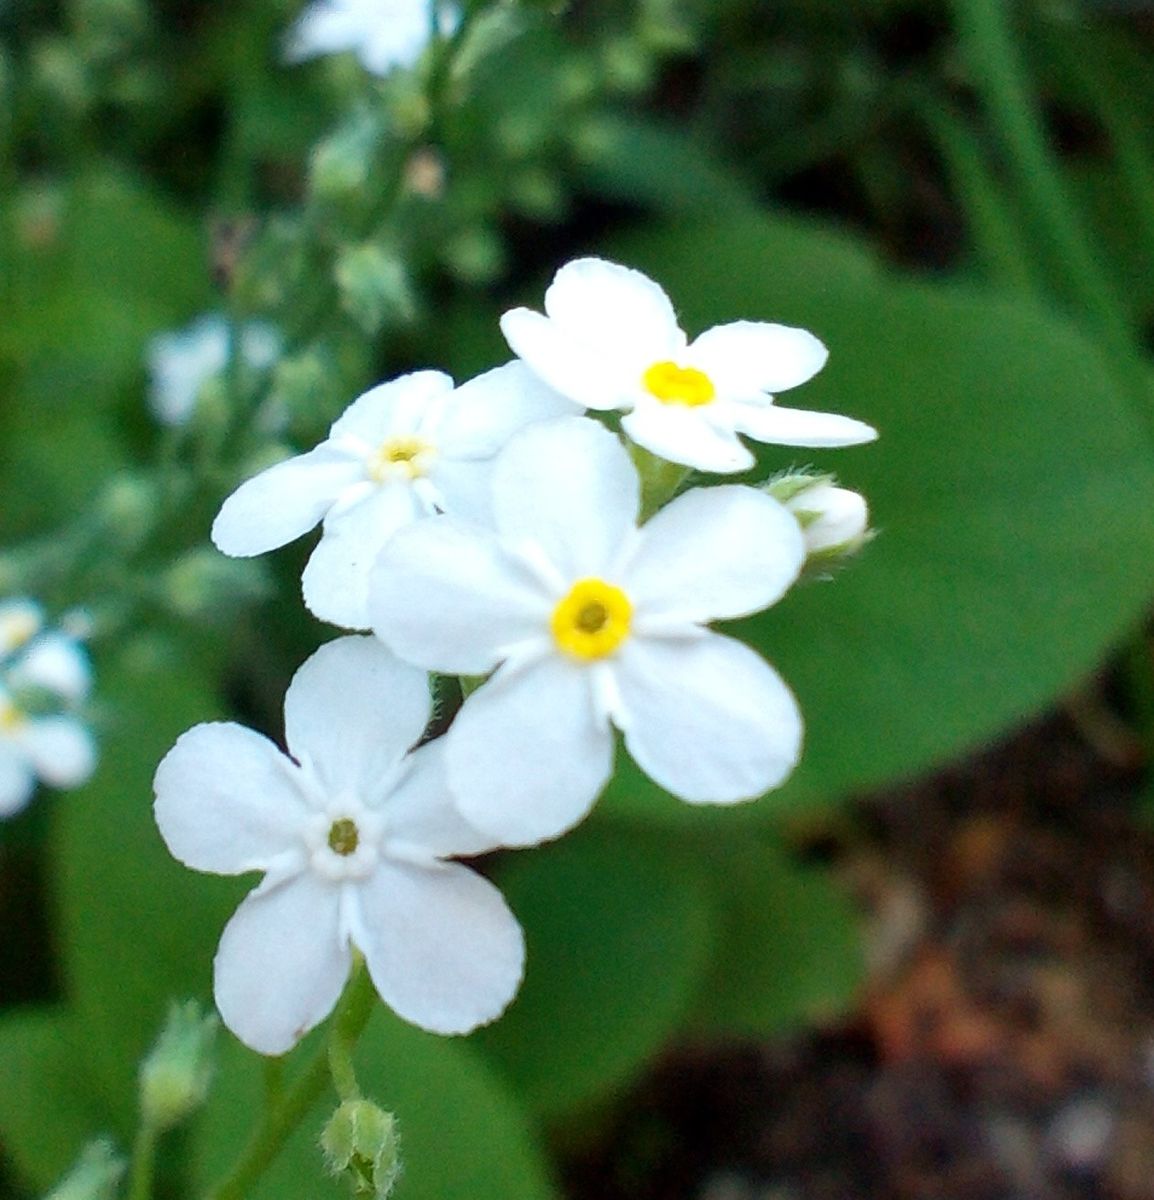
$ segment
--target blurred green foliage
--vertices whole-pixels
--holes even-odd
[[[507,1018],[464,1043],[432,1040],[379,1012],[358,1050],[366,1091],[399,1114],[404,1165],[400,1199],[538,1200],[555,1194],[546,1132],[592,1127],[656,1052],[677,1035],[764,1037],[834,1013],[851,1001],[863,970],[852,907],[833,877],[795,862],[788,823],[948,759],[1052,704],[1136,627],[1149,607],[1154,528],[1154,415],[1146,350],[1154,308],[1154,95],[1147,30],[1093,6],[899,0],[585,0],[579,3],[472,3],[458,42],[410,71],[371,81],[347,55],[286,68],[279,49],[296,2],[151,3],[135,0],[16,0],[0,9],[0,586],[94,609],[104,762],[94,783],[0,829],[0,899],[13,943],[41,964],[41,1001],[0,1019],[0,1144],[22,1188],[46,1189],[97,1133],[132,1141],[136,1066],[174,997],[208,997],[212,947],[245,883],[190,875],[170,860],[150,819],[151,773],[182,729],[225,711],[276,734],[284,682],[325,633],[298,604],[299,551],[275,556],[275,600],[257,585],[195,627],[157,578],[203,548],[212,512],[234,484],[286,444],[306,449],[365,384],[415,366],[449,367],[460,378],[505,359],[495,318],[519,299],[535,304],[552,269],[579,251],[642,267],[669,290],[690,332],[739,317],[803,324],[831,346],[830,366],[806,390],[806,406],[849,412],[880,427],[878,444],[832,457],[766,450],[761,472],[812,461],[868,494],[881,535],[852,569],[739,626],[796,689],[810,729],[803,766],[784,790],[742,810],[700,811],[666,797],[625,760],[591,824],[561,845],[502,857],[491,868],[528,930],[529,976]],[[144,406],[148,340],[210,308],[275,321],[289,346],[271,375],[178,431],[158,431]],[[245,1138],[261,1083],[255,1059],[230,1045],[187,1157],[161,1163],[170,1195],[217,1178]],[[320,1105],[267,1178],[261,1195],[338,1194],[320,1181]],[[2,878],[13,861],[30,862],[42,889],[28,897],[53,939],[38,945]],[[281,413],[275,434],[253,414]]]

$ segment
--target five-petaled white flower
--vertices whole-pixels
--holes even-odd
[[[213,542],[226,554],[243,557],[259,554],[289,542],[324,520],[324,534],[306,567],[302,582],[305,603],[317,617],[348,629],[368,629],[367,577],[379,549],[396,529],[422,515],[443,511],[483,520],[488,504],[488,477],[494,455],[524,425],[571,409],[571,405],[535,377],[524,365],[513,361],[454,389],[452,378],[437,371],[419,371],[378,386],[359,397],[332,426],[327,440],[309,452],[275,465],[242,485],[225,502],[212,528]]]
[[[638,530],[638,476],[621,442],[591,419],[564,418],[525,430],[498,457],[493,477],[493,531],[439,516],[399,530],[384,548],[372,577],[370,607],[375,633],[401,657],[428,669],[461,674],[497,673],[468,698],[445,738],[448,779],[466,819],[509,844],[531,844],[564,832],[587,813],[612,772],[615,724],[635,761],[663,788],[693,803],[730,803],[753,798],[785,781],[798,757],[802,727],[795,699],[774,670],[749,647],[704,627],[708,621],[746,615],[774,603],[794,581],[806,555],[798,522],[777,501],[750,488],[733,485],[690,490]]]
[[[223,1020],[243,1042],[263,1054],[283,1054],[332,1010],[349,974],[353,946],[363,952],[372,981],[384,1001],[406,1020],[437,1033],[463,1033],[497,1017],[517,991],[525,955],[521,930],[495,887],[466,866],[446,859],[488,851],[495,843],[468,825],[449,800],[438,741],[410,752],[431,714],[426,674],[398,661],[372,637],[344,637],[322,647],[297,671],[285,699],[285,736],[291,760],[261,735],[233,723],[200,724],[182,736],[157,769],[155,816],[173,856],[194,869],[222,874],[264,871],[265,879],[242,903],[224,931],[215,960],[214,995]]]
[[[287,61],[295,62],[319,56],[348,51],[354,52],[364,68],[373,75],[385,75],[395,67],[413,65],[429,42],[433,31],[434,13],[432,0],[315,0],[300,16],[290,33],[285,50]],[[447,36],[457,24],[457,14],[446,5],[442,11],[439,31]]]
[[[545,315],[522,307],[503,315],[500,325],[513,352],[553,387],[587,409],[625,411],[621,426],[635,443],[670,461],[711,472],[731,473],[751,468],[755,459],[737,436],[742,433],[760,442],[803,447],[833,447],[862,443],[877,437],[873,427],[845,416],[779,407],[771,394],[803,384],[821,369],[828,355],[823,343],[803,329],[762,322],[739,321],[711,328],[689,343],[665,291],[637,270],[595,258],[572,261],[558,271],[545,296]]]
[[[44,630],[42,609],[32,600],[16,599],[0,603],[0,816],[9,816],[22,809],[31,797],[38,779],[53,787],[68,788],[82,785],[94,771],[97,754],[90,730],[73,711],[86,698],[91,684],[91,670],[85,650],[75,639],[59,630]]]
[[[229,359],[229,324],[219,313],[209,313],[200,317],[183,329],[159,334],[151,340],[148,349],[148,364],[151,380],[149,403],[155,417],[164,425],[179,426],[191,419],[204,386],[208,380],[224,371]],[[249,321],[239,330],[241,359],[249,369],[261,371],[271,367],[282,350],[282,338],[273,326],[263,321]]]

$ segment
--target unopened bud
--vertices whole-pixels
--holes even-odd
[[[766,485],[766,491],[784,504],[797,519],[802,530],[809,566],[828,566],[857,552],[870,537],[868,507],[865,498],[857,492],[836,486],[833,476],[800,472],[779,477]]]
[[[309,167],[309,186],[314,195],[327,200],[338,200],[353,196],[360,192],[368,182],[373,156],[383,134],[379,119],[367,113],[361,113],[317,144],[312,154]]]
[[[126,1163],[117,1153],[109,1141],[101,1139],[89,1144],[66,1177],[46,1196],[44,1200],[114,1200],[118,1184],[126,1169]]]
[[[338,257],[335,273],[343,307],[366,333],[372,336],[385,326],[409,323],[416,314],[416,303],[404,263],[377,244],[365,243],[345,248]]]
[[[191,1001],[172,1006],[160,1037],[141,1065],[139,1080],[140,1104],[143,1121],[159,1131],[174,1126],[200,1107],[206,1098],[213,1070],[213,1045],[219,1021],[215,1014],[205,1014],[198,1003]]]
[[[213,549],[203,546],[192,550],[177,561],[165,574],[163,581],[163,596],[170,611],[187,620],[219,623],[235,615],[238,610],[266,598],[273,590],[267,571],[258,561],[226,558]]]
[[[390,1194],[400,1171],[396,1122],[394,1116],[365,1098],[343,1102],[335,1111],[322,1132],[321,1143],[329,1168],[335,1174],[345,1174],[356,1196],[370,1196],[382,1200]]]

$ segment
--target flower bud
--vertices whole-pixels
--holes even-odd
[[[371,1196],[382,1200],[389,1195],[398,1176],[400,1168],[395,1118],[367,1099],[344,1101],[335,1111],[322,1132],[321,1143],[330,1170],[335,1174],[347,1174],[355,1195]]]
[[[780,476],[769,483],[765,490],[785,505],[797,519],[803,531],[809,566],[828,566],[857,552],[870,537],[868,507],[863,496],[853,491],[836,486],[834,476],[798,472]]]
[[[162,593],[168,609],[186,620],[219,623],[232,617],[242,608],[266,598],[273,590],[266,569],[257,561],[226,558],[207,546],[192,549],[164,573]]]
[[[114,1200],[119,1182],[124,1173],[126,1165],[110,1142],[102,1139],[90,1143],[84,1150],[68,1175],[46,1196],[44,1200]]]
[[[206,1098],[213,1069],[213,1044],[219,1021],[215,1014],[205,1015],[196,1001],[172,1005],[165,1025],[156,1043],[141,1065],[139,1077],[140,1109],[145,1123],[158,1131],[172,1127],[194,1112]]]
[[[359,245],[347,247],[338,256],[335,273],[343,307],[367,335],[373,335],[386,326],[409,323],[416,314],[416,304],[404,262],[373,242]]]

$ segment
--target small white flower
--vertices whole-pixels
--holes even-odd
[[[805,330],[763,322],[739,321],[711,328],[689,343],[665,291],[642,273],[598,258],[573,260],[558,271],[545,296],[545,315],[520,307],[504,314],[500,325],[513,352],[554,388],[588,409],[625,411],[621,426],[635,443],[670,461],[713,472],[730,473],[751,468],[755,459],[736,435],[744,434],[759,442],[806,447],[844,446],[873,440],[877,432],[867,424],[840,415],[777,407],[772,394],[805,383],[823,367],[828,353],[820,341]]]
[[[836,486],[825,479],[820,480],[796,493],[785,502],[788,509],[797,517],[802,528],[807,554],[836,556],[851,554],[862,546],[867,537],[869,518],[867,502],[860,493]]]
[[[19,650],[35,636],[43,626],[44,618],[43,608],[36,602],[27,598],[13,598],[0,602],[0,662]]]
[[[456,389],[448,375],[433,371],[416,372],[375,387],[358,398],[332,426],[327,440],[307,453],[282,462],[246,482],[226,500],[211,530],[214,543],[227,555],[245,557],[263,553],[297,538],[323,519],[324,535],[307,564],[302,581],[305,603],[317,617],[349,629],[368,629],[367,595],[369,571],[380,548],[397,529],[420,516],[443,511],[482,518],[488,506],[488,477],[496,451],[521,427],[571,407],[517,362],[488,372]]]
[[[291,759],[260,735],[234,723],[200,724],[182,736],[157,769],[155,817],[172,855],[191,868],[221,875],[265,871],[264,881],[247,896],[224,930],[214,964],[214,993],[221,1018],[244,1043],[263,1054],[283,1054],[331,1011],[347,979],[354,946],[363,953],[377,993],[403,1018],[435,1033],[464,1033],[497,1017],[517,991],[525,952],[520,928],[496,888],[469,868],[446,859],[491,850],[495,843],[465,823],[449,800],[438,741],[408,752],[426,727],[431,706],[425,673],[399,662],[371,637],[343,637],[322,647],[296,673],[285,698],[285,736]]]
[[[432,0],[315,0],[302,14],[290,32],[285,49],[286,60],[293,62],[352,50],[368,73],[380,76],[399,66],[408,66],[415,63],[431,38],[434,17]],[[445,8],[439,32],[448,36],[457,24],[457,13]]]
[[[32,795],[38,779],[53,787],[70,788],[86,782],[96,765],[96,747],[87,726],[69,710],[87,697],[91,681],[91,670],[86,653],[76,640],[59,631],[35,632],[43,618],[39,606],[30,601],[9,601],[0,607],[0,636],[8,649],[0,684],[0,816],[9,816],[23,808]]]
[[[383,550],[373,575],[370,608],[376,633],[403,659],[446,673],[482,674],[498,667],[492,680],[470,695],[445,738],[449,782],[467,819],[508,844],[531,844],[559,834],[583,818],[612,773],[615,725],[634,759],[660,786],[692,803],[730,803],[753,798],[782,783],[798,760],[802,722],[792,695],[773,669],[744,644],[706,629],[706,622],[752,613],[775,602],[795,580],[805,556],[798,522],[777,501],[748,487],[728,486],[691,490],[638,530],[638,476],[619,440],[590,419],[564,418],[525,430],[498,458],[493,479],[495,532],[441,517],[401,529]]]
[[[163,425],[176,426],[186,423],[193,414],[202,388],[209,379],[225,370],[229,355],[229,324],[221,314],[206,314],[183,329],[158,335],[151,340],[148,351],[148,364],[151,380],[149,403],[154,415]],[[282,348],[281,338],[273,327],[264,322],[252,321],[241,328],[241,359],[253,370],[265,370],[274,363]]]

